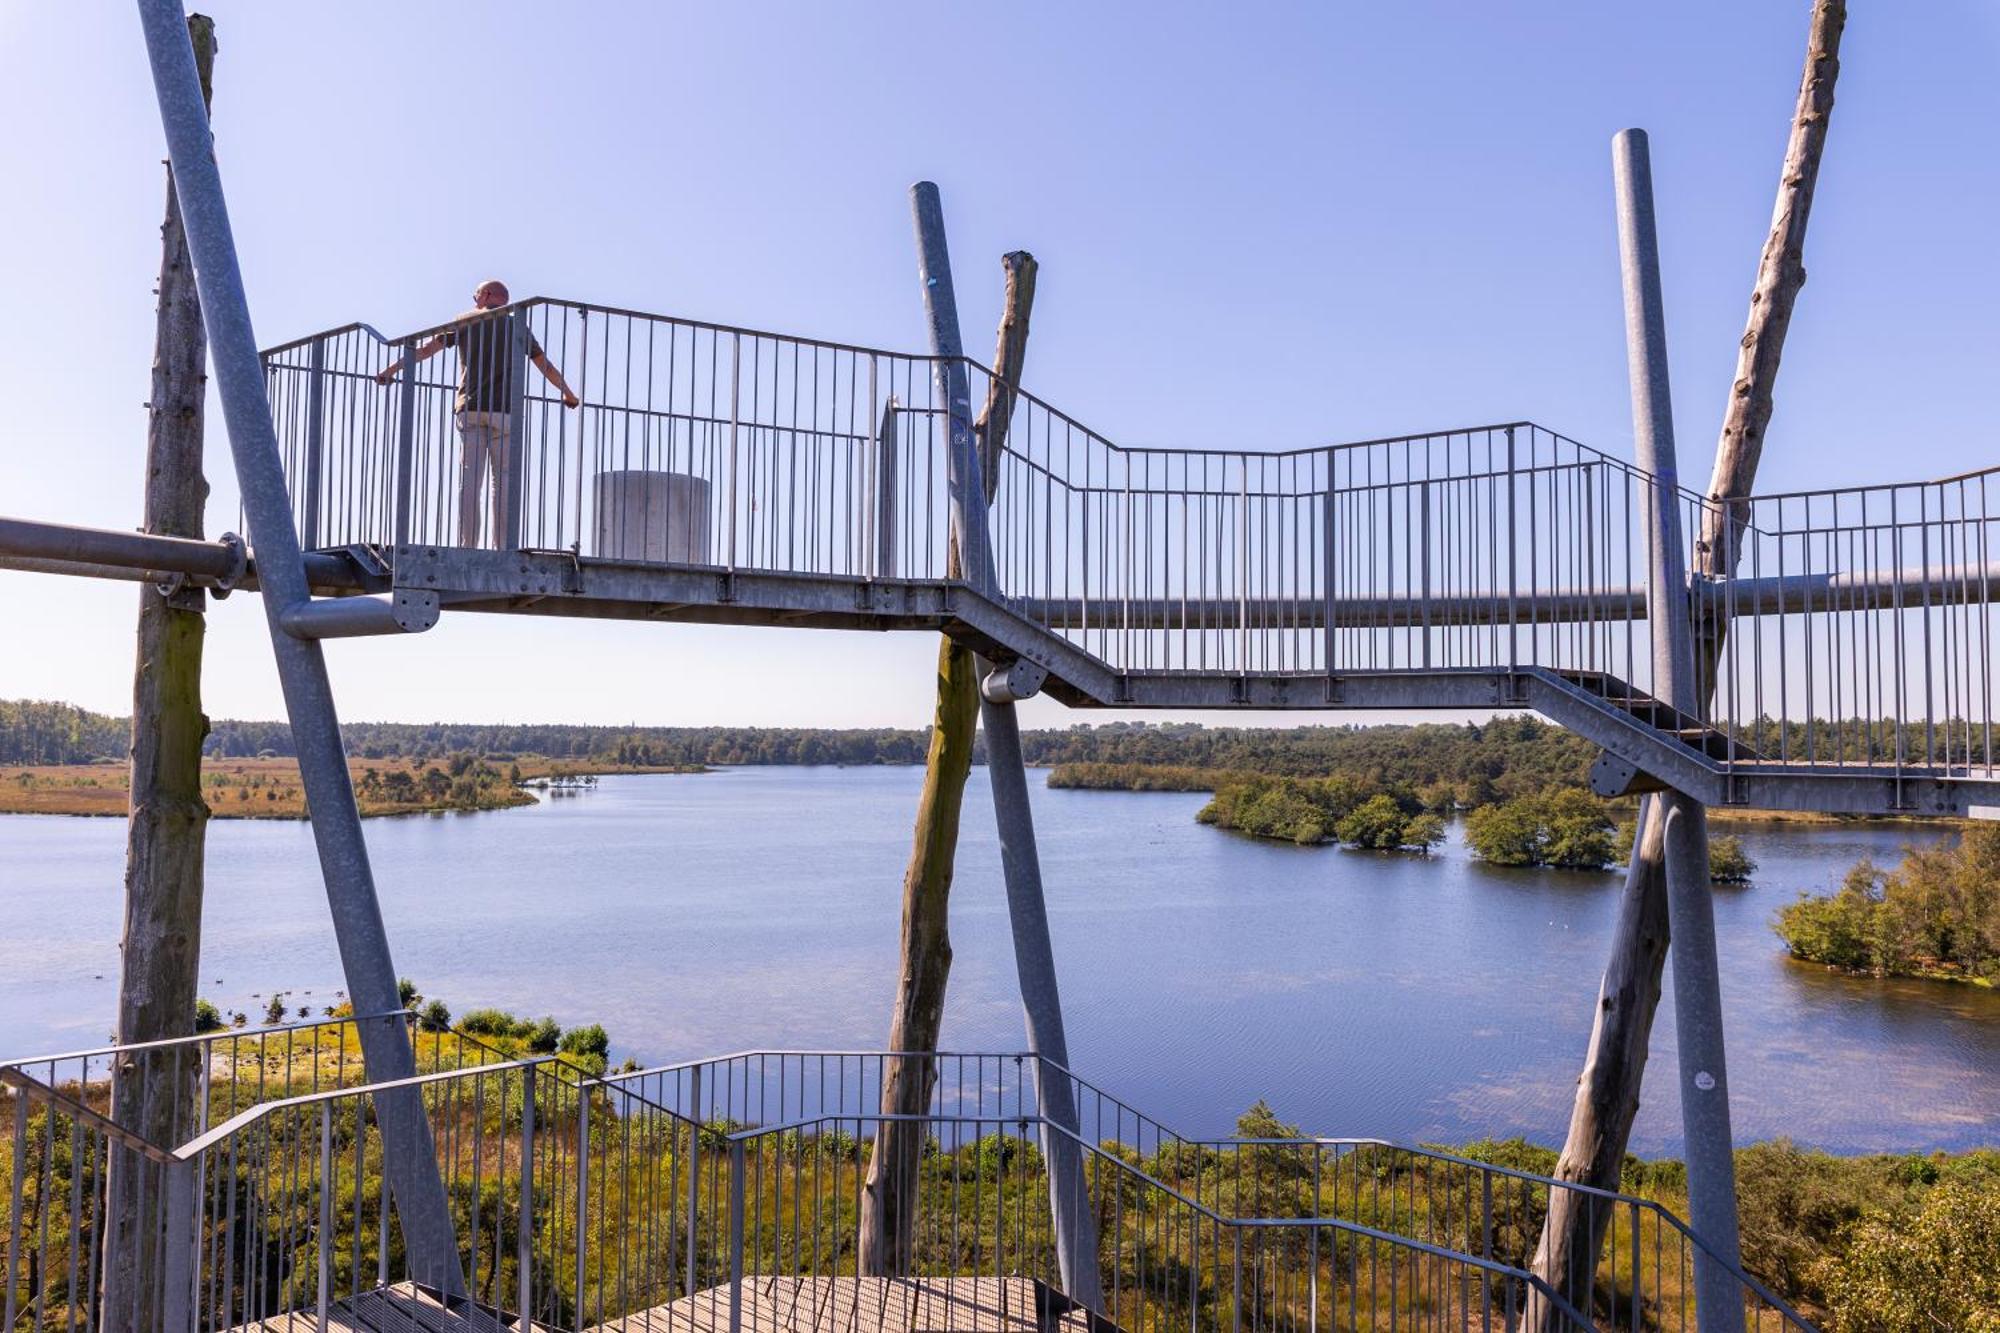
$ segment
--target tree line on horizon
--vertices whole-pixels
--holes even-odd
[[[1447,783],[1469,806],[1494,797],[1580,782],[1595,754],[1589,743],[1537,718],[1508,716],[1482,724],[1262,727],[1210,727],[1192,723],[1087,723],[1023,733],[1025,757],[1033,764],[1178,765],[1306,777],[1342,772],[1376,784],[1393,782],[1424,788]],[[348,752],[354,758],[428,760],[468,754],[502,762],[515,755],[636,765],[911,765],[923,763],[930,737],[928,728],[626,727],[555,723],[497,724],[350,722],[341,726]],[[58,765],[124,760],[131,720],[58,702],[0,699],[0,764]],[[290,758],[296,755],[288,722],[213,720],[204,753],[217,758]]]

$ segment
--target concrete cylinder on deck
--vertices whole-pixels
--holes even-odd
[[[602,472],[595,478],[595,541],[593,553],[600,558],[675,564],[713,564],[710,535],[710,484],[706,479],[683,473],[637,469]]]

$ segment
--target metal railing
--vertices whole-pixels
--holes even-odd
[[[541,298],[390,341],[358,324],[269,350],[264,364],[304,544],[538,549],[647,564],[853,579],[936,580],[951,574],[946,417],[933,358]],[[1524,421],[1289,451],[1123,447],[966,360],[972,404],[989,404],[984,436],[996,488],[988,526],[993,594],[1031,623],[1122,672],[1215,676],[1529,670],[1595,678],[1597,692],[1624,701],[1658,699],[1646,617],[1655,479],[1632,465]],[[1994,597],[2000,590],[1987,472],[1940,482],[1767,496],[1721,506],[1678,492],[1692,612],[1720,647],[1698,718],[1649,713],[1666,732],[1713,724],[1728,738],[1709,758],[1721,764],[1857,765],[1992,779]],[[573,411],[530,356],[541,355],[581,400]],[[444,356],[417,358],[442,335],[454,343]]]
[[[1759,496],[1712,514],[1703,538],[1737,576],[1716,581],[1697,602],[1696,629],[1721,640],[1721,655],[1705,689],[1712,692],[1711,715],[1735,742],[1765,763],[1871,767],[1963,777],[1994,778],[1994,645],[2000,577],[2000,468],[1933,482],[1854,487]]]
[[[265,352],[267,378],[303,541],[310,548],[364,544],[573,550],[587,557],[856,577],[942,578],[946,527],[942,435],[928,358],[538,298],[468,323],[458,321],[391,341],[359,323]],[[505,482],[477,473],[460,424],[459,354],[418,362],[415,354],[442,333],[470,346],[465,330],[483,326],[488,356],[510,360],[508,405],[487,404],[508,435],[499,467]],[[527,359],[530,348],[542,351],[582,399],[573,412]],[[378,377],[398,361],[402,367],[386,384]]]
[[[0,1135],[0,1179],[8,1190],[4,1224],[5,1320],[0,1327],[155,1327],[165,1315],[165,1263],[158,1223],[178,1173],[174,1146],[264,1107],[339,1091],[355,1095],[366,1083],[359,1033],[369,1022],[406,1026],[420,1071],[474,1070],[505,1061],[505,1056],[459,1033],[425,1031],[409,1012],[363,1017],[336,1017],[266,1029],[226,1029],[185,1038],[96,1048],[0,1063],[0,1114],[12,1132]]]
[[[1670,1210],[1655,1200],[1611,1192],[1434,1151],[1363,1139],[1188,1139],[1076,1074],[1025,1053],[945,1053],[926,1056],[863,1052],[761,1051],[618,1075],[608,1081],[643,1092],[645,1099],[758,1144],[809,1127],[848,1138],[837,1157],[848,1174],[815,1179],[827,1196],[811,1205],[827,1215],[858,1207],[865,1181],[865,1141],[881,1124],[903,1118],[881,1114],[883,1084],[899,1061],[926,1067],[933,1087],[925,1120],[933,1144],[925,1162],[1002,1132],[1034,1147],[1048,1133],[1072,1136],[1089,1147],[1087,1174],[1108,1170],[1099,1160],[1116,1160],[1220,1217],[1255,1220],[1274,1231],[1327,1219],[1527,1275],[1545,1270],[1535,1250],[1552,1198],[1560,1194],[1602,1240],[1595,1263],[1575,1265],[1552,1294],[1615,1329],[1693,1326],[1693,1261],[1702,1244]],[[1752,1277],[1740,1277],[1747,1325],[1752,1329],[1809,1330],[1806,1320]],[[1099,1207],[1101,1262],[1109,1293],[1119,1287],[1125,1213]],[[751,1189],[751,1235],[768,1234],[771,1216],[799,1229],[807,1253],[818,1230],[757,1189]],[[1074,1127],[1051,1126],[1039,1102],[1043,1080],[1065,1079],[1078,1115]],[[1053,1263],[1045,1200],[1027,1215],[1038,1263]],[[745,1161],[753,1185],[781,1167],[752,1153]],[[1524,1309],[1533,1287],[1514,1289]],[[856,1256],[835,1248],[850,1270]]]
[[[552,1058],[510,1060],[468,1039],[418,1037],[424,1073],[391,1085],[359,1082],[332,1049],[344,1021],[0,1065],[0,1112],[13,1123],[0,1164],[6,1184],[5,1329],[236,1327],[403,1291],[405,1300],[443,1300],[412,1287],[385,1182],[374,1094],[419,1089],[460,1244],[466,1301],[547,1327],[840,1328],[894,1306],[912,1321],[950,1313],[1038,1327],[1063,1315],[1050,1187],[1078,1190],[1095,1216],[1102,1295],[1086,1313],[1126,1329],[1517,1328],[1655,1329],[1691,1326],[1695,1236],[1658,1201],[1577,1186],[1444,1153],[1360,1139],[1187,1139],[1074,1074],[1021,1053],[754,1052],[592,1079]],[[108,1084],[83,1069],[178,1047],[206,1053],[208,1123],[175,1148],[131,1132],[108,1115]],[[912,1121],[922,1136],[905,1259],[865,1263],[860,1235],[873,1144],[890,1121]],[[1591,1218],[1601,1251],[1552,1284],[1534,1246],[1557,1193]],[[917,1116],[881,1112],[882,1082],[899,1064],[930,1076],[930,1106]],[[1749,1328],[1805,1331],[1809,1324],[1747,1276],[1739,1283]],[[1076,1123],[1056,1124],[1039,1109],[1043,1083],[1066,1080]],[[1082,1171],[1050,1182],[1051,1148],[1068,1143]]]

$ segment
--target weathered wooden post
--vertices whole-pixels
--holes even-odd
[[[1710,507],[1694,551],[1697,573],[1724,578],[1735,572],[1744,507],[1726,502],[1750,494],[1772,408],[1775,381],[1790,317],[1804,279],[1803,243],[1832,108],[1846,8],[1844,0],[1817,0],[1813,8],[1805,63],[1777,193],[1772,226],[1762,253],[1709,490]],[[1555,1172],[1558,1178],[1615,1190],[1638,1101],[1669,939],[1665,861],[1666,819],[1649,798],[1642,806],[1623,898],[1566,1141]],[[1590,1281],[1607,1219],[1576,1195],[1559,1193],[1552,1201],[1534,1266],[1560,1292]],[[1700,699],[1711,691],[1727,624],[1706,616],[1696,626],[1694,649]]]
[[[205,593],[198,586],[146,585],[140,593],[130,752],[130,796],[124,914],[116,1041],[124,1046],[186,1036],[193,1031],[198,984],[207,807],[201,791],[201,755],[208,728],[201,693]],[[155,355],[149,403],[143,527],[146,533],[201,539],[208,488],[203,472],[207,340],[172,174],[169,166],[157,298]],[[164,1293],[161,1247],[169,1197],[160,1167],[131,1152],[112,1153],[106,1187],[107,1226],[104,1277],[105,1309],[132,1313],[142,1328],[154,1325]],[[165,1148],[192,1134],[200,1063],[194,1052],[169,1048],[124,1056],[112,1069],[112,1116],[120,1125]],[[186,19],[205,105],[211,101],[215,43],[213,19],[193,13]]]

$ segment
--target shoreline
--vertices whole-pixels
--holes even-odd
[[[586,789],[602,776],[621,774],[695,775],[717,771],[711,766],[691,764],[642,765],[611,762],[585,764],[530,755],[497,759],[453,754],[429,761],[350,759],[349,768],[362,818],[489,812],[540,805],[544,792]],[[129,768],[124,763],[102,762],[87,765],[0,765],[0,815],[122,819],[129,818]],[[203,764],[203,787],[212,820],[301,821],[308,817],[295,759],[286,758],[208,758]],[[421,775],[433,770],[453,782],[471,773],[475,789],[426,793],[417,785]],[[404,776],[413,798],[400,800],[379,793],[391,774]]]

